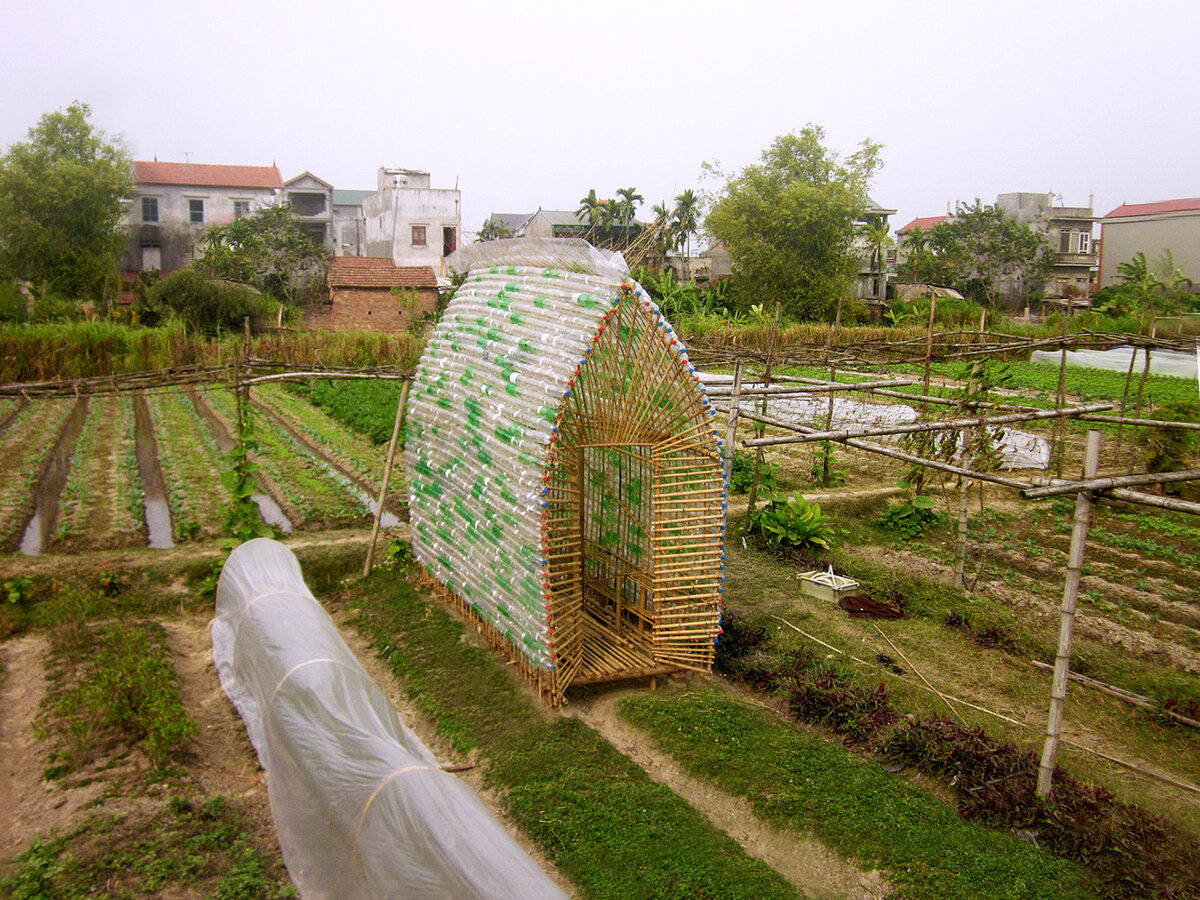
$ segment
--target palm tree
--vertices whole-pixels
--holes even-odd
[[[660,266],[664,265],[668,253],[676,243],[675,232],[673,224],[673,213],[670,207],[664,202],[652,206],[654,217],[651,227],[653,231],[652,239],[652,248]]]
[[[616,193],[621,199],[615,202],[615,212],[617,220],[622,224],[627,225],[632,222],[636,214],[636,207],[644,201],[644,197],[638,193],[635,187],[619,188]]]
[[[587,195],[579,200],[580,204],[576,211],[577,217],[594,227],[600,220],[603,214],[605,202],[599,199],[593,187]]]
[[[923,229],[918,226],[906,235],[904,242],[904,250],[910,265],[910,281],[915,283],[918,279],[917,275],[918,269],[929,246],[929,237]]]
[[[678,238],[685,243],[684,269],[684,279],[690,281],[690,237],[699,227],[699,199],[692,189],[688,189],[676,196],[673,214],[673,225]]]
[[[886,220],[879,217],[872,217],[870,222],[863,229],[863,234],[867,241],[871,254],[871,271],[877,282],[875,292],[876,299],[886,299],[886,251],[893,243]]]

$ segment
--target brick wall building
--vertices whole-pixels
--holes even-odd
[[[393,332],[404,330],[425,313],[434,311],[438,298],[437,281],[431,266],[398,267],[389,259],[358,257],[339,257],[329,260],[327,272],[327,298],[309,312],[306,321],[307,327],[334,330],[350,330],[357,329]]]

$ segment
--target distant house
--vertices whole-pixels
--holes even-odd
[[[1096,244],[1093,238],[1093,228],[1096,221],[1092,207],[1071,207],[1055,205],[1056,195],[1049,193],[1011,192],[999,194],[995,205],[1008,217],[1044,235],[1047,247],[1054,255],[1054,263],[1045,290],[1050,296],[1082,295],[1088,292],[1098,260]],[[905,260],[909,258],[907,247],[910,236],[919,229],[927,235],[940,223],[953,220],[953,215],[915,218],[897,231],[898,270],[903,273]],[[1023,293],[1025,286],[1015,283],[1004,287],[1003,293]]]
[[[855,250],[859,257],[859,267],[856,277],[856,297],[875,302],[884,302],[886,298],[886,288],[890,270],[895,262],[894,255],[886,252],[881,265],[876,266],[873,260],[874,252],[861,230],[855,242]],[[877,224],[887,227],[890,217],[896,214],[897,210],[883,207],[868,196],[866,200],[866,208],[857,221],[861,227]]]
[[[1054,264],[1044,292],[1050,297],[1085,296],[1088,292],[1098,264],[1098,253],[1093,235],[1094,224],[1097,220],[1090,202],[1088,207],[1054,206],[1055,194],[1018,192],[998,194],[997,205],[1006,215],[1044,234],[1048,247],[1054,255]]]
[[[530,218],[531,214],[527,213],[497,213],[493,212],[484,223],[485,226],[491,223],[500,228],[511,236],[516,236],[518,229]]]
[[[1167,250],[1171,252],[1174,263],[1193,284],[1200,288],[1200,197],[1139,204],[1124,204],[1110,212],[1101,219],[1101,247],[1099,284],[1101,288],[1120,283],[1117,270],[1119,265],[1129,261],[1139,252],[1143,253],[1152,268]]]
[[[301,229],[330,254],[334,249],[333,208],[332,200],[333,186],[307,171],[285,183],[283,198],[299,221]]]
[[[334,330],[358,329],[393,332],[405,329],[424,314],[435,311],[438,298],[438,281],[431,266],[398,267],[389,259],[362,257],[337,257],[329,261],[326,274],[327,296],[323,302],[310,309],[306,321],[307,327]]]
[[[376,192],[368,190],[333,189],[331,193],[334,237],[334,256],[346,256],[357,257],[366,255],[366,229],[363,201]]]
[[[127,271],[158,270],[171,272],[192,262],[196,243],[206,229],[215,224],[225,224],[277,200],[284,186],[278,168],[274,166],[247,166],[135,161],[133,165],[133,187],[126,215],[128,235],[121,267]]]
[[[514,226],[509,224],[516,218],[513,214],[503,214],[515,237],[583,238],[598,246],[619,250],[626,250],[635,237],[643,230],[644,226],[635,221],[625,223],[617,222],[602,226],[593,224],[573,211],[539,209],[535,212],[526,215],[523,220]]]
[[[380,167],[377,174],[377,191],[362,199],[366,257],[389,258],[398,266],[430,266],[440,279],[450,276],[444,259],[458,248],[461,220],[461,202],[459,189],[433,189],[428,171]]]

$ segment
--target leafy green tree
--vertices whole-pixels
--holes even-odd
[[[930,248],[936,258],[937,272],[953,275],[954,286],[964,294],[985,305],[994,305],[1003,298],[1016,305],[1026,302],[1042,289],[1054,265],[1054,256],[1040,232],[1008,216],[997,206],[984,204],[977,198],[973,204],[959,204],[954,216],[936,225],[930,236]]]
[[[1170,316],[1192,307],[1197,300],[1191,292],[1192,283],[1175,263],[1172,251],[1166,250],[1157,264],[1151,264],[1143,251],[1139,251],[1130,260],[1117,265],[1117,273],[1121,283],[1107,288],[1096,295],[1096,301],[1103,312],[1115,316],[1135,314],[1144,320],[1151,316]]]
[[[195,267],[187,267],[162,278],[146,289],[144,297],[137,305],[138,322],[151,326],[172,312],[196,330],[205,332],[240,331],[246,316],[256,321],[266,321],[276,305],[248,284],[220,279],[210,279]]]
[[[286,305],[293,305],[299,292],[324,275],[324,249],[302,230],[299,222],[286,204],[260,208],[254,214],[236,219],[228,224],[213,226],[206,231],[200,243],[203,255],[196,265],[210,277],[246,284]]]
[[[879,145],[864,139],[858,150],[843,160],[824,146],[824,129],[810,124],[798,133],[781,135],[762,154],[761,160],[729,179],[705,221],[706,228],[728,248],[736,287],[743,303],[779,301],[790,318],[831,320],[840,299],[848,295],[860,262],[854,248],[858,221],[865,209],[868,185],[880,166]]]
[[[29,131],[27,141],[14,143],[0,160],[0,269],[71,300],[100,298],[106,280],[114,276],[125,239],[122,200],[131,191],[131,165],[126,151],[89,123],[90,106],[76,101],[65,109],[46,114]]]
[[[493,218],[489,218],[480,229],[477,235],[478,241],[483,242],[513,237],[513,231],[502,221]]]

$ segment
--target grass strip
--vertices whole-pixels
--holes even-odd
[[[495,653],[462,640],[464,628],[438,604],[417,593],[396,570],[377,570],[370,578],[350,587],[352,603],[357,601],[357,622],[422,710],[437,718],[439,730],[462,752],[479,747],[490,783],[504,794],[512,818],[587,898],[688,898],[753,897],[757,900],[800,896],[796,889],[763,863],[747,856],[741,847],[665,786],[652,782],[645,772],[578,719],[548,714],[516,685]]]
[[[724,790],[748,798],[759,816],[805,835],[812,833],[829,846],[868,865],[883,868],[909,899],[1092,897],[1083,871],[1011,836],[962,820],[951,807],[915,786],[884,771],[879,765],[853,756],[841,746],[782,723],[765,712],[705,685],[682,692],[626,697],[618,708],[630,723],[650,733],[662,749],[679,761],[692,775],[712,781]]]

